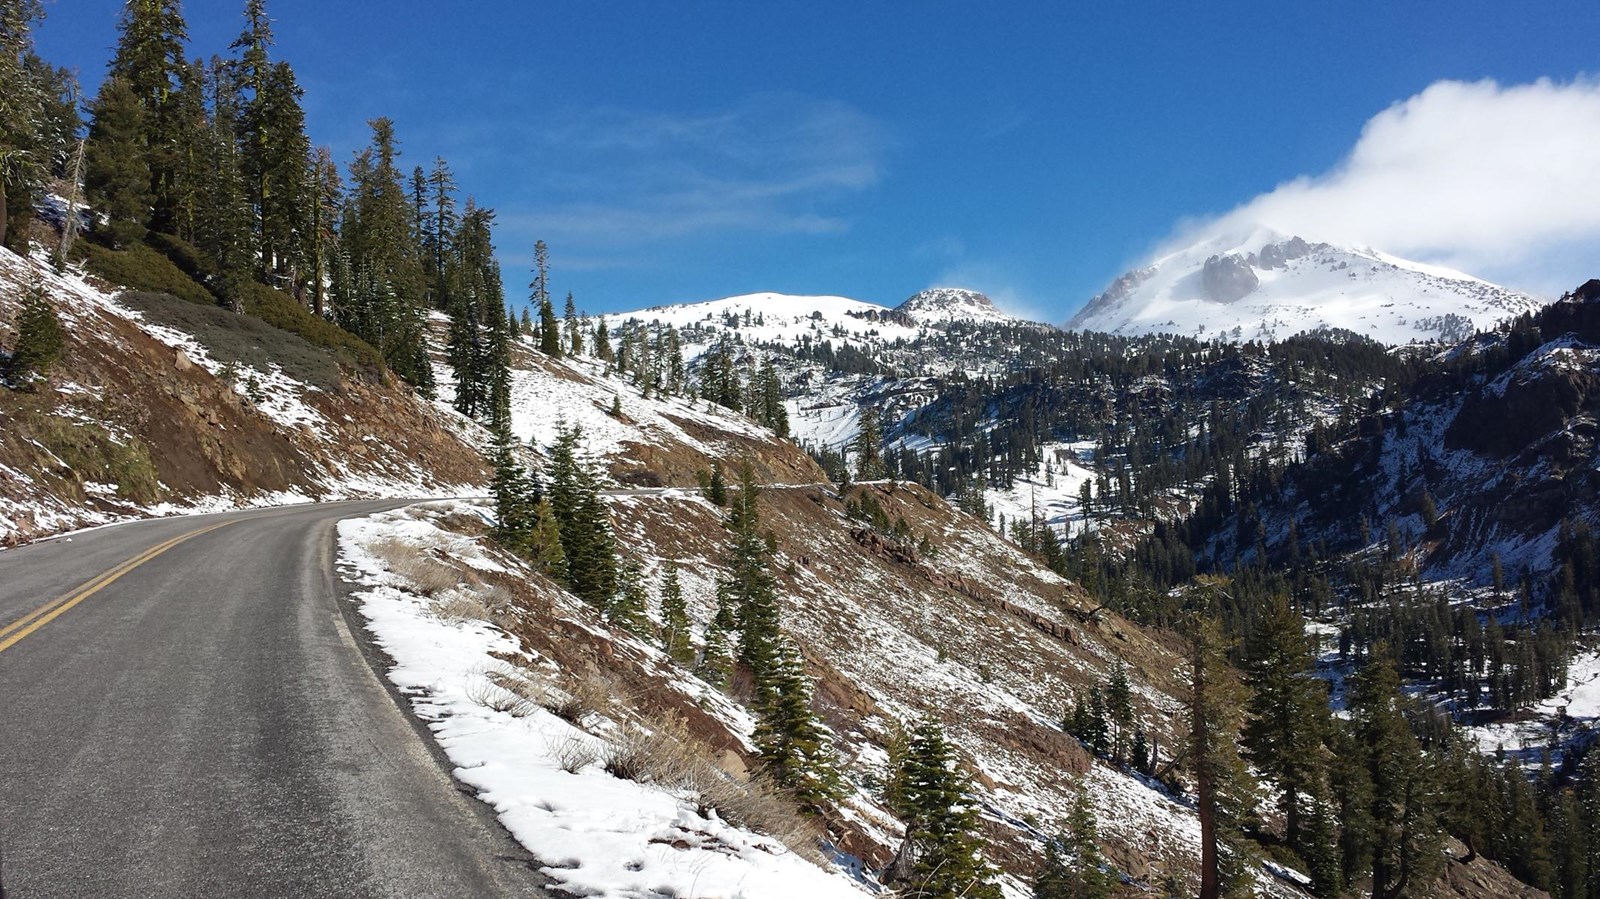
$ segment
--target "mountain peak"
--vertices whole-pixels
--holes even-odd
[[[956,322],[994,323],[1013,322],[1018,320],[1001,310],[983,293],[965,288],[939,287],[921,291],[904,302],[893,311],[907,316],[919,324],[934,326]]]
[[[1317,329],[1344,329],[1383,343],[1400,344],[1436,339],[1457,340],[1501,320],[1539,308],[1544,301],[1446,268],[1414,262],[1364,247],[1340,246],[1279,233],[1265,227],[1215,234],[1117,278],[1067,323],[1066,328],[1132,335],[1163,333],[1229,340],[1279,340]]]

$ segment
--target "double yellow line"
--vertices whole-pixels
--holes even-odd
[[[0,628],[0,652],[4,651],[141,565],[188,540],[229,525],[231,521],[204,527],[179,535],[153,547],[136,556],[125,561],[67,594],[51,601],[18,619]]]

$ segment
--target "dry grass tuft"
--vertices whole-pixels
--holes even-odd
[[[652,721],[647,725],[627,724],[612,741],[612,747],[604,762],[604,770],[615,776],[668,789],[695,793],[702,815],[714,810],[725,820],[772,837],[799,854],[814,861],[822,861],[819,845],[824,831],[817,820],[801,811],[790,799],[763,779],[742,782],[721,770],[712,747],[694,736],[681,718]]]
[[[600,760],[600,754],[589,740],[574,734],[570,734],[551,748],[552,756],[563,771],[571,774],[575,774]]]
[[[374,542],[370,549],[395,574],[404,580],[418,594],[431,599],[454,587],[477,584],[478,580],[475,576],[433,556],[418,546],[393,538]]]
[[[541,704],[517,687],[530,682],[515,673],[502,669],[489,671],[472,678],[466,689],[468,699],[478,705],[519,718],[531,715]]]

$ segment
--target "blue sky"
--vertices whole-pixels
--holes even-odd
[[[941,3],[379,2],[375,0],[269,0],[281,57],[293,62],[304,86],[312,138],[344,161],[364,142],[366,118],[394,117],[407,166],[446,156],[464,189],[499,212],[497,240],[513,299],[520,299],[535,238],[550,243],[554,286],[594,312],[760,291],[841,294],[892,305],[936,283],[981,288],[1015,311],[1058,322],[1188,222],[1222,215],[1289,180],[1337,171],[1375,115],[1445,79],[1519,85],[1544,78],[1600,96],[1587,72],[1596,66],[1587,36],[1600,32],[1600,3],[1167,4]],[[1446,261],[1475,264],[1531,290],[1581,282],[1600,237],[1577,222],[1540,235],[1537,253],[1483,239],[1444,235],[1381,232],[1386,241]],[[68,0],[48,4],[39,49],[54,63],[76,67],[92,92],[114,42],[119,0]],[[188,3],[192,56],[222,53],[239,30],[242,1]],[[1554,188],[1567,195],[1593,173],[1576,160]],[[1570,113],[1554,107],[1535,129]],[[1525,135],[1533,154],[1542,135]]]

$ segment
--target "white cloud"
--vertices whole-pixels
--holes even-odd
[[[1542,81],[1505,87],[1493,81],[1442,81],[1372,117],[1347,157],[1326,174],[1296,178],[1197,228],[1183,228],[1186,237],[1263,225],[1311,239],[1368,245],[1403,256],[1443,264],[1516,286],[1547,290],[1588,275],[1581,271],[1551,271],[1550,266],[1592,257],[1600,242],[1600,79],[1583,78],[1570,82]]]
[[[848,104],[788,94],[762,94],[725,110],[689,115],[667,115],[616,109],[585,110],[543,124],[529,139],[535,145],[531,172],[542,202],[535,212],[501,217],[519,229],[608,246],[648,243],[707,232],[824,233],[846,230],[849,220],[827,207],[839,200],[877,185],[889,140],[881,123]]]

